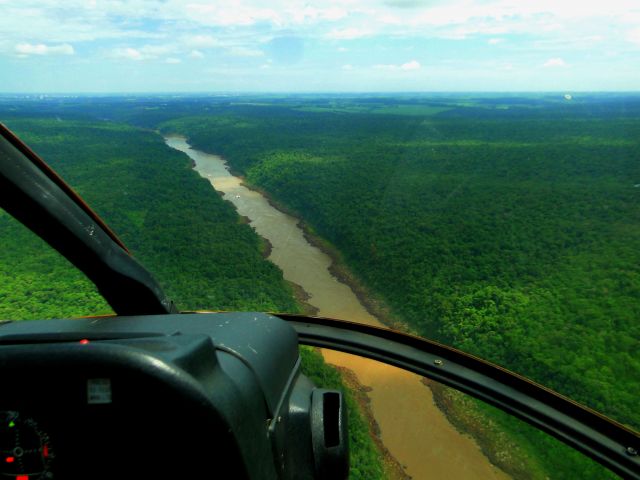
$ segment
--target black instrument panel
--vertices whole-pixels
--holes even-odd
[[[217,457],[237,470],[239,478],[250,478],[249,472],[244,471],[239,442],[228,426],[233,413],[225,410],[223,400],[242,404],[243,395],[214,360],[200,367],[209,371],[200,381],[160,356],[141,351],[129,340],[123,343],[112,341],[90,341],[86,344],[61,342],[0,348],[3,380],[1,406],[4,423],[0,429],[0,448],[3,455],[1,473],[17,480],[35,479],[164,478],[171,472],[174,478],[198,476],[209,469],[211,460]],[[181,337],[181,345],[162,339],[153,340],[155,347],[169,351],[182,349],[193,358],[208,352],[215,359],[216,354],[208,338]],[[206,375],[217,378],[210,384],[224,394],[218,395],[206,387]],[[258,411],[266,418],[264,405]],[[264,454],[270,454],[267,443]]]
[[[323,398],[341,397],[334,418],[340,420],[341,444],[322,453],[323,457],[339,453],[337,478],[346,477],[348,465],[345,410],[340,393],[317,389],[300,373],[297,334],[286,322],[266,314],[248,314],[168,315],[5,323],[0,328],[0,480],[68,479],[215,478],[315,478],[319,467],[313,457],[321,458],[323,432],[312,432],[311,411],[324,412]]]

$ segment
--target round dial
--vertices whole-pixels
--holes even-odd
[[[54,455],[50,443],[48,434],[41,430],[34,419],[23,416],[19,411],[0,411],[0,479],[27,480],[52,479],[53,475],[50,468]]]

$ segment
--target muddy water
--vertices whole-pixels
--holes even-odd
[[[472,439],[457,432],[434,403],[431,391],[422,384],[418,376],[378,362],[334,351],[323,350],[324,357],[330,363],[352,369],[362,384],[372,388],[368,393],[372,410],[380,428],[382,441],[390,452],[405,468],[406,473],[415,479],[508,479],[506,475],[491,464]],[[365,309],[351,289],[329,273],[330,257],[306,241],[296,219],[277,210],[261,194],[243,186],[240,179],[230,174],[223,159],[191,148],[183,137],[172,136],[164,139],[169,146],[185,153],[196,163],[195,169],[212,183],[213,187],[236,206],[239,214],[248,218],[258,234],[267,239],[273,245],[269,260],[279,266],[286,279],[302,287],[310,297],[308,303],[317,308],[320,316],[338,318],[379,326],[383,325]]]

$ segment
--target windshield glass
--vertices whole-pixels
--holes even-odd
[[[111,2],[0,2],[0,119],[58,171],[119,236],[181,310],[288,312],[330,317],[398,329],[454,346],[524,375],[638,430],[637,400],[640,395],[640,139],[640,4],[630,0],[580,4],[555,2],[408,0],[329,2]],[[38,247],[2,212],[0,220],[3,254],[0,315],[14,320],[109,312],[90,284],[73,276],[54,275],[75,294],[63,297],[66,309],[47,302],[47,294],[17,294],[40,272],[37,289],[45,289],[58,255]],[[487,445],[526,434],[496,413],[432,386],[436,401],[456,427],[463,424]],[[540,469],[540,478],[580,471],[584,477],[606,475],[538,439],[527,445],[524,457],[556,459]],[[366,390],[369,367],[359,370],[354,360],[324,352],[324,360],[355,373]],[[493,459],[507,474],[520,478],[527,469]],[[503,432],[482,437],[472,418]],[[397,383],[399,395],[409,395],[418,380]]]

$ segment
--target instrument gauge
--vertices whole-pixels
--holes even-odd
[[[54,478],[51,468],[51,464],[55,456],[50,444],[49,435],[41,429],[35,420],[16,411],[0,411],[0,480],[8,479],[15,480],[48,480]]]

